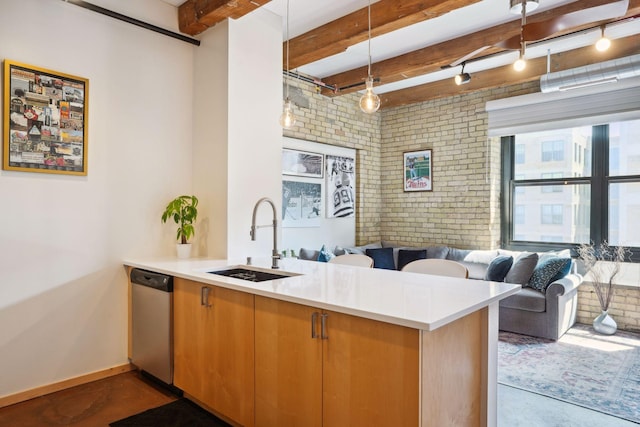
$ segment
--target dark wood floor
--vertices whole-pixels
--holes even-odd
[[[10,406],[0,409],[0,427],[37,427],[60,426],[105,427],[110,423],[149,409],[163,405],[177,399],[175,395],[142,376],[135,370],[83,385],[78,386]]]

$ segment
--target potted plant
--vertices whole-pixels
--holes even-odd
[[[622,246],[612,247],[605,241],[599,245],[591,244],[581,244],[578,248],[578,253],[588,274],[585,280],[591,282],[600,304],[601,314],[596,317],[593,322],[594,330],[599,333],[607,335],[611,335],[615,333],[617,329],[617,325],[614,319],[607,313],[615,291],[614,277],[619,273],[621,265],[629,253],[629,249]]]
[[[188,240],[195,235],[195,230],[193,224],[197,218],[198,211],[197,210],[198,200],[196,196],[182,195],[169,202],[161,218],[163,223],[166,223],[169,218],[172,218],[177,225],[178,223],[176,238],[179,242],[177,245],[178,258],[189,258],[191,251],[191,244]]]

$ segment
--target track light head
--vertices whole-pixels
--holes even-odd
[[[468,73],[459,73],[461,74],[457,74],[454,78],[456,84],[458,85],[462,85],[470,82],[471,78],[470,74]]]
[[[605,36],[605,25],[601,25],[601,38],[596,42],[595,46],[598,51],[601,52],[608,50],[611,45],[611,43],[610,39]]]

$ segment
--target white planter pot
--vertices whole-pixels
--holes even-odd
[[[177,257],[180,259],[185,259],[190,258],[191,254],[192,244],[190,243],[186,243],[188,244],[176,244],[177,252]]]

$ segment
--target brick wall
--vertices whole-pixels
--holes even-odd
[[[357,179],[356,200],[356,241],[358,245],[381,240],[380,230],[381,210],[380,179],[380,114],[368,115],[361,112],[358,103],[360,94],[352,94],[331,98],[319,94],[315,86],[301,81],[291,79],[290,97],[295,104],[294,110],[297,120],[296,126],[283,132],[284,136],[321,143],[357,149],[356,166]]]
[[[618,329],[632,331],[640,331],[640,288],[636,287],[622,286],[617,286],[608,311],[610,315],[617,323]],[[578,307],[577,320],[579,323],[592,324],[593,320],[601,313],[600,305],[596,294],[590,282],[583,282],[578,291]]]
[[[487,137],[487,114],[484,107],[487,101],[539,91],[537,81],[505,88],[488,90],[384,110],[382,114],[381,180],[382,200],[381,235],[384,240],[406,245],[444,244],[461,248],[494,248],[499,246],[500,232],[500,139]],[[432,192],[403,192],[403,152],[426,148],[432,149]]]

